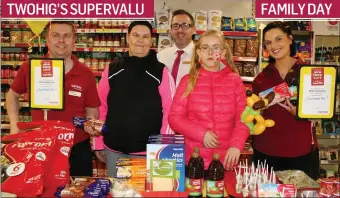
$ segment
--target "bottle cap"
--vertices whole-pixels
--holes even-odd
[[[213,156],[214,161],[215,160],[219,160],[220,156],[218,153],[215,153]]]

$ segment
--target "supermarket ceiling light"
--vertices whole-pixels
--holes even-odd
[[[19,1],[15,0],[1,0],[2,16],[3,19],[20,19],[24,18],[37,19],[45,19],[49,18],[66,20],[85,19],[89,18],[106,19],[133,20],[131,19],[146,20],[154,19],[154,0],[99,0],[95,1],[89,0],[65,0],[59,3],[58,3],[53,0],[47,0],[43,1],[39,0],[23,0]]]

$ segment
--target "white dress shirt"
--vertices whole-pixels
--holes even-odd
[[[193,40],[190,44],[183,49],[178,49],[175,45],[169,48],[163,50],[157,53],[158,60],[162,63],[166,65],[169,70],[170,73],[172,73],[173,65],[175,60],[177,56],[177,51],[179,50],[183,50],[184,52],[181,57],[179,68],[177,76],[177,79],[175,79],[176,87],[178,86],[182,77],[189,73],[191,60],[193,53],[194,45]]]

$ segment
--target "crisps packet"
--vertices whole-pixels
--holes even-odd
[[[76,128],[84,129],[85,126],[89,126],[93,128],[93,130],[97,131],[98,132],[102,134],[100,135],[103,135],[108,132],[108,128],[104,121],[93,119],[86,118],[82,117],[73,117],[72,119],[73,123]]]

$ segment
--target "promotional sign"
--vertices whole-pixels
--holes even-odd
[[[298,94],[297,113],[297,118],[304,119],[331,119],[334,115],[335,100],[336,84],[336,74],[337,66],[321,65],[304,65],[300,67],[299,76]]]
[[[337,10],[340,6],[340,0],[315,0],[311,1],[299,0],[256,0],[256,20],[276,20],[280,19],[299,20],[309,20],[313,19],[324,20],[340,20],[340,12]]]
[[[136,19],[148,19],[150,20],[154,18],[154,0],[99,0],[95,1],[89,0],[65,0],[58,2],[51,0],[47,0],[43,1],[39,0],[2,0],[1,3],[2,19],[21,19],[25,18],[34,19],[47,19],[51,18],[56,19],[70,20],[79,19],[83,20],[96,18],[99,19],[123,19],[127,20]]]
[[[55,59],[45,58],[41,59],[35,58],[29,60],[30,70],[30,106],[33,109],[44,109],[63,110],[64,106],[64,59]]]
[[[340,34],[340,21],[336,21],[329,20],[325,21],[312,21],[312,31],[313,31],[315,35],[332,35],[339,36]]]

